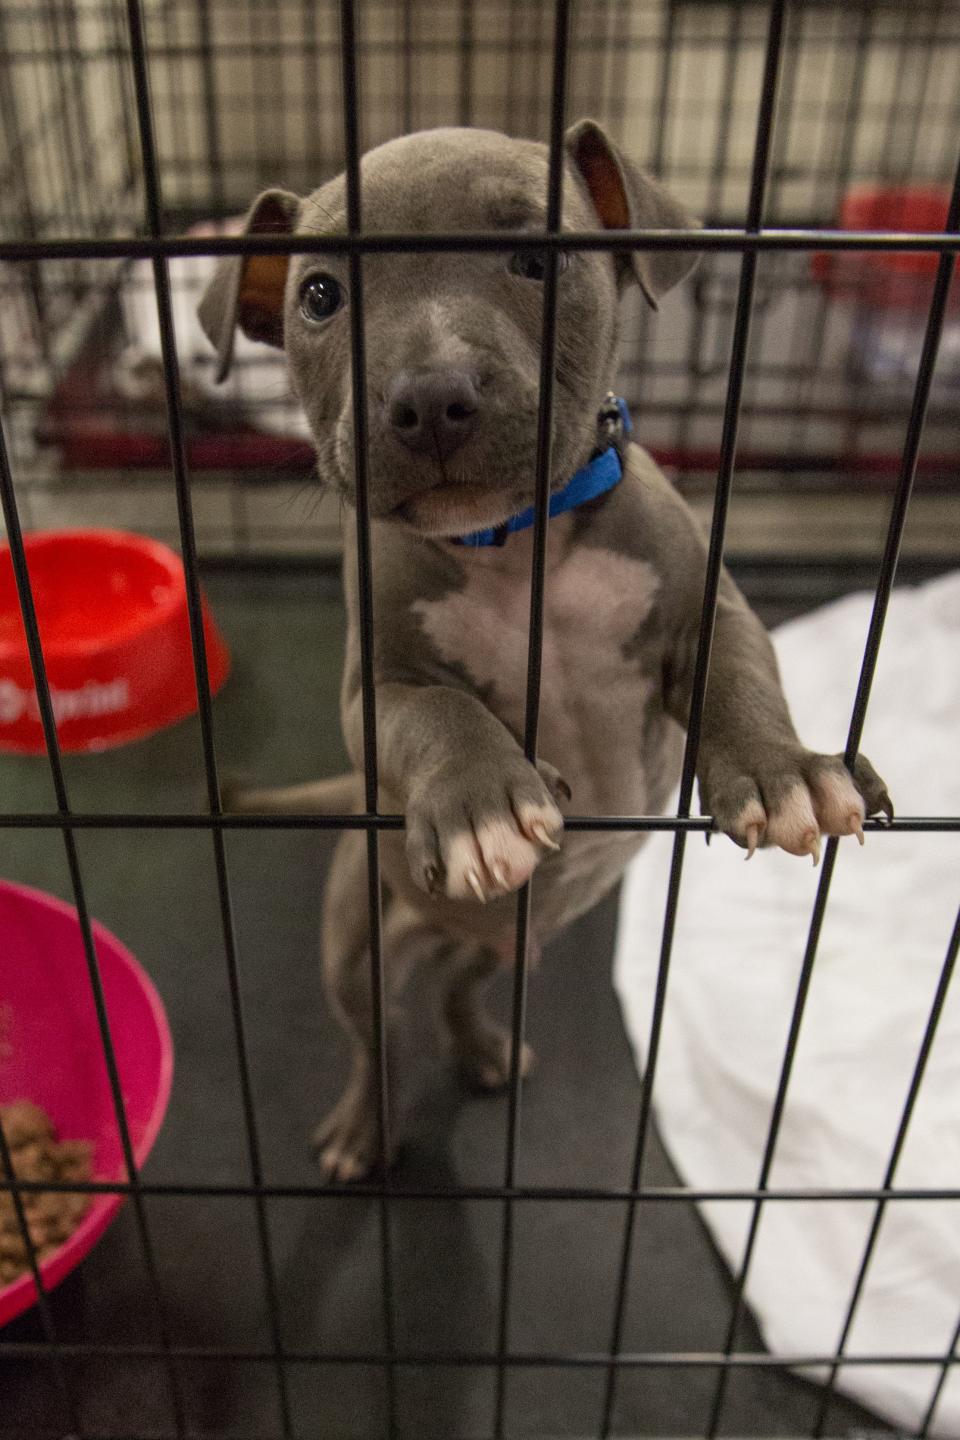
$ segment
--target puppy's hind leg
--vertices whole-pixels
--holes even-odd
[[[373,1019],[366,842],[363,832],[345,832],[338,842],[325,891],[321,942],[324,984],[330,1005],[351,1041],[351,1075],[339,1101],[312,1134],[321,1169],[329,1181],[342,1183],[365,1178],[378,1162],[380,1147],[378,1100]],[[384,964],[384,991],[388,990],[391,968]],[[383,1157],[388,1165],[392,1156]]]
[[[467,1081],[481,1091],[492,1092],[502,1089],[509,1083],[512,1052],[512,1036],[510,1031],[493,1020],[483,1006],[483,992],[504,961],[494,949],[460,946],[454,955],[443,957],[441,973],[441,994],[442,1016],[455,1055]],[[520,1073],[524,1077],[530,1072],[535,1058],[532,1049],[524,1042],[521,1054]]]

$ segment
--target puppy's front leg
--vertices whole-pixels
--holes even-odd
[[[892,818],[892,806],[884,783],[865,756],[858,755],[851,773],[841,755],[818,754],[804,748],[794,730],[783,694],[773,648],[762,626],[726,572],[721,580],[698,763],[701,809],[751,855],[759,845],[775,845],[795,855],[811,855],[816,865],[820,854],[820,836],[856,834],[863,844],[863,817],[882,811]],[[689,703],[697,635],[690,629],[674,672],[673,710],[684,721]]]
[[[517,741],[474,694],[451,686],[387,683],[376,686],[380,775],[384,787],[400,800],[406,817],[406,849],[413,879],[427,894],[444,894],[451,899],[482,902],[517,889],[527,881],[544,852],[559,849],[563,820],[556,800],[571,795],[566,783],[549,764],[529,765]],[[356,763],[360,758],[358,696],[347,709],[345,731]]]

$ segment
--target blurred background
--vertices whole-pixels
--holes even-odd
[[[761,257],[728,549],[775,605],[832,591],[879,551],[904,428],[936,257],[793,254]],[[113,520],[166,539],[176,537],[150,262],[46,262],[0,266],[0,383],[26,525]],[[960,124],[960,14],[952,3],[809,0],[789,6],[765,216],[767,224],[905,229],[942,226]],[[343,168],[337,5],[299,0],[146,0],[145,15],[165,231],[173,234],[236,216],[269,183],[307,192]],[[744,223],[768,11],[750,0],[585,0],[574,7],[568,118],[590,114],[710,225]],[[114,0],[7,0],[0,14],[0,232],[5,239],[143,234],[144,191],[124,6]],[[200,549],[207,560],[333,557],[340,547],[337,505],[318,492],[302,421],[288,394],[281,356],[247,346],[228,385],[214,389],[211,356],[192,314],[209,261],[171,262]],[[371,0],[358,7],[363,147],[411,130],[455,122],[547,138],[553,16],[547,0],[456,0],[435,4]],[[622,390],[639,416],[639,436],[708,516],[717,460],[739,257],[713,255],[655,317],[631,297],[624,319]],[[914,567],[935,568],[952,548],[958,515],[954,479],[960,454],[960,290],[954,285],[904,553]]]

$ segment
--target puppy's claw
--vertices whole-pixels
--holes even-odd
[[[880,798],[878,807],[886,817],[888,823],[892,823],[895,817],[893,804],[887,792],[884,792]]]
[[[759,824],[751,824],[746,827],[747,849],[746,860],[751,859],[755,853],[758,846],[762,828]]]
[[[536,767],[541,778],[555,800],[562,798],[568,802],[572,800],[572,791],[570,785],[560,772],[546,761],[538,759],[536,763]]]
[[[804,834],[804,847],[802,853],[807,853],[811,854],[814,868],[818,866],[821,854],[820,837],[816,831],[809,831]]]
[[[849,818],[849,824],[851,833],[855,834],[861,847],[865,845],[865,838],[861,820],[858,812],[852,812]]]
[[[465,877],[467,881],[480,903],[485,903],[487,898],[476,870],[472,868],[468,868]]]
[[[493,864],[490,868],[490,872],[493,879],[498,888],[505,891],[508,887],[506,874],[500,864]]]
[[[545,848],[556,852],[560,851],[561,847],[559,843],[552,837],[541,820],[536,820],[532,822],[530,829],[535,839]]]

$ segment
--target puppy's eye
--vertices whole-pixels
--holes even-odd
[[[545,251],[524,251],[516,252],[510,257],[509,266],[511,272],[524,278],[540,282],[544,280],[546,274],[547,256]],[[564,252],[559,252],[558,257],[558,274],[563,272],[567,266],[569,256]]]
[[[344,299],[342,286],[336,278],[326,273],[312,274],[304,281],[300,291],[300,307],[302,315],[307,319],[314,322],[321,322],[330,318],[343,304]]]

